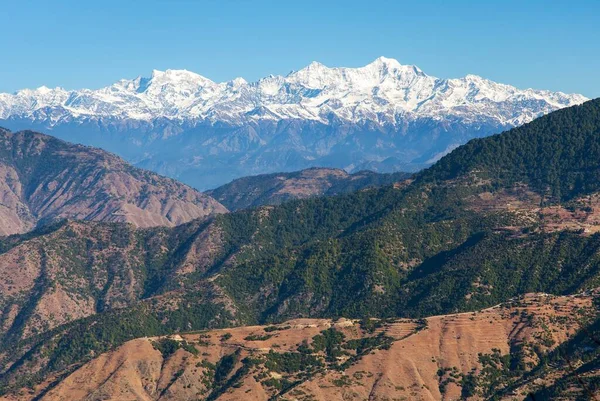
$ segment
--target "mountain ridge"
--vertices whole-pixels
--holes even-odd
[[[364,319],[359,321],[346,319],[299,319],[268,326],[250,326],[158,337],[144,337],[129,341],[113,351],[98,356],[73,371],[67,370],[21,394],[0,396],[3,401],[55,401],[88,399],[175,400],[263,400],[267,399],[298,400],[430,399],[440,400],[473,399],[523,400],[522,393],[572,397],[586,394],[575,386],[555,386],[561,382],[572,383],[576,372],[559,359],[549,367],[545,366],[547,357],[566,345],[578,330],[585,327],[583,321],[594,318],[593,302],[598,297],[587,294],[559,297],[542,294],[528,294],[492,308],[467,313],[436,316],[418,320],[400,319]]]
[[[361,190],[372,187],[389,185],[399,183],[410,178],[411,174],[403,172],[382,174],[366,170],[350,174],[341,169],[323,168],[316,167],[295,172],[267,174],[240,178],[217,188],[205,192],[227,207],[231,211],[252,207],[271,205],[276,205],[294,199],[301,199],[319,196],[329,196]]]
[[[362,68],[328,67],[316,61],[285,76],[271,75],[250,83],[241,78],[219,83],[187,70],[153,70],[151,76],[146,78],[140,76],[131,80],[124,79],[101,89],[65,90],[59,87],[52,89],[45,87],[21,90],[12,94],[0,93],[0,118],[23,114],[35,117],[36,112],[44,113],[45,108],[64,109],[65,115],[96,117],[116,116],[122,118],[149,120],[157,118],[196,119],[239,124],[248,118],[313,120],[328,123],[331,115],[350,122],[373,121],[384,124],[396,124],[395,115],[436,118],[443,109],[450,115],[477,120],[483,115],[503,125],[519,125],[554,109],[580,103],[587,100],[584,96],[530,89],[521,90],[509,85],[501,84],[470,74],[462,78],[442,79],[427,75],[415,65],[402,65],[397,60],[381,57]],[[507,110],[501,106],[503,102],[520,102],[521,111]],[[462,109],[476,108],[479,115],[470,110],[467,114]],[[540,102],[537,112],[533,107],[534,102]]]
[[[50,136],[30,131],[11,132],[0,128],[0,231],[0,235],[21,233],[31,230],[37,225],[67,218],[73,219],[129,222],[140,227],[171,226],[216,213],[227,212],[225,208],[212,198],[172,179],[133,167],[117,156],[99,149],[68,143]]]
[[[0,124],[14,130],[31,129],[46,132],[65,140],[103,148],[119,155],[135,165],[179,180],[200,190],[213,189],[234,179],[246,176],[300,170],[312,167],[341,168],[351,173],[367,169],[379,172],[414,171],[432,164],[449,151],[473,138],[495,134],[561,108],[585,102],[584,96],[529,89],[523,90],[472,75],[456,79],[442,79],[427,75],[417,67],[403,65],[392,59],[380,58],[362,68],[329,68],[318,62],[284,76],[269,76],[248,84],[243,78],[217,84],[195,73],[180,70],[154,71],[151,77],[123,80],[101,89],[73,91],[44,88],[20,91],[15,94],[0,94]]]

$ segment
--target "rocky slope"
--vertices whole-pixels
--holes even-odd
[[[269,326],[254,326],[161,337],[142,338],[131,341],[113,351],[101,355],[70,373],[52,378],[37,386],[0,399],[64,401],[69,400],[269,400],[392,400],[479,400],[492,398],[496,400],[520,400],[550,389],[556,383],[573,374],[564,361],[548,365],[547,358],[571,340],[579,330],[598,317],[594,304],[595,295],[556,297],[543,294],[530,294],[511,302],[480,311],[432,317],[419,320],[399,319],[354,321],[345,319],[331,320],[300,319]],[[563,391],[552,394],[569,399],[587,396],[586,390],[575,383]],[[600,388],[593,388],[590,393],[600,395]],[[598,370],[587,378],[600,376]]]
[[[13,133],[0,129],[0,236],[25,232],[42,223],[66,218],[73,219],[120,222],[129,222],[139,227],[172,226],[212,214],[226,212],[225,208],[212,198],[173,180],[131,166],[118,157],[99,149],[70,144],[43,134],[27,131]]]
[[[269,174],[240,178],[213,190],[206,191],[206,194],[211,196],[232,211],[252,207],[267,205],[276,205],[292,199],[301,199],[318,196],[329,196],[356,191],[371,187],[394,184],[404,181],[410,177],[410,173],[394,173],[382,174],[366,171],[350,174],[340,169],[312,168],[297,172]]]
[[[382,57],[361,68],[330,68],[316,62],[286,76],[270,76],[251,83],[239,78],[229,82],[217,83],[192,72],[174,70],[154,71],[151,77],[120,81],[110,86],[96,90],[73,90],[41,88],[0,95],[0,124],[13,129],[35,129],[49,132],[63,139],[104,148],[144,167],[179,179],[200,189],[214,188],[241,176],[303,169],[309,167],[335,167],[354,172],[367,168],[382,171],[410,171],[432,163],[457,146],[472,138],[484,136],[526,123],[544,114],[585,101],[584,96],[530,89],[522,90],[472,75],[456,79],[442,79],[430,76],[416,67]]]

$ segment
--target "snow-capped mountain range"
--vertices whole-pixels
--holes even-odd
[[[371,121],[386,124],[403,122],[407,117],[443,119],[451,115],[474,121],[484,118],[494,119],[501,124],[518,125],[556,109],[580,103],[588,99],[582,96],[532,89],[521,90],[473,75],[455,79],[441,79],[427,75],[416,66],[400,64],[397,60],[380,57],[363,68],[329,68],[317,62],[286,76],[270,76],[248,84],[242,77],[221,84],[187,70],[153,71],[151,77],[120,81],[110,86],[96,90],[85,89],[68,91],[61,88],[50,89],[44,86],[34,90],[25,89],[12,94],[0,94],[0,119],[17,115],[36,118],[48,111],[55,123],[66,116],[116,117],[143,120],[149,120],[161,117],[184,120],[189,119],[205,119],[215,122],[242,123],[249,119],[296,119],[328,122],[332,114],[348,122]]]
[[[76,142],[102,146],[144,166],[184,180],[194,169],[199,174],[212,172],[220,177],[186,179],[189,183],[202,188],[222,183],[237,176],[322,165],[345,168],[350,171],[360,168],[386,169],[415,168],[431,162],[472,137],[487,135],[528,122],[537,117],[555,110],[584,102],[586,98],[581,95],[530,89],[522,90],[473,75],[455,79],[442,79],[430,76],[415,66],[401,64],[395,60],[382,57],[361,68],[330,68],[316,62],[285,76],[269,76],[250,83],[241,78],[219,84],[187,70],[153,71],[151,77],[119,81],[110,86],[96,90],[69,90],[43,87],[21,90],[13,94],[0,94],[0,125],[19,129],[33,127]],[[226,174],[215,171],[214,162],[232,164]]]

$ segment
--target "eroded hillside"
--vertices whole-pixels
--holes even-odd
[[[172,226],[213,214],[226,212],[225,208],[212,198],[176,181],[133,167],[118,157],[102,150],[68,143],[45,135],[29,131],[13,133],[0,128],[0,236],[26,232],[41,224],[67,218],[72,219],[131,223],[139,227]]]
[[[64,377],[60,374],[35,387],[7,396],[3,400],[191,400],[273,400],[435,400],[484,399],[521,400],[529,394],[545,388],[573,372],[546,365],[547,356],[572,337],[585,325],[595,318],[594,295],[556,297],[543,294],[531,294],[505,304],[476,312],[437,316],[424,319],[348,320],[301,319],[270,326],[252,326],[163,337],[146,337],[131,341],[111,352],[101,355]],[[581,389],[574,387],[569,394],[574,398]],[[542,367],[546,368],[542,374],[534,373]]]

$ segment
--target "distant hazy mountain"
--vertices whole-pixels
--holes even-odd
[[[151,77],[120,81],[106,88],[69,91],[59,88],[41,88],[0,95],[0,124],[13,129],[31,129],[46,130],[61,138],[108,149],[143,167],[177,178],[200,189],[212,188],[242,176],[315,167],[337,167],[352,172],[367,168],[379,171],[412,170],[431,163],[469,139],[488,135],[522,124],[549,112],[586,101],[584,96],[528,89],[522,90],[471,75],[457,79],[441,79],[427,75],[418,68],[382,57],[362,68],[329,68],[316,62],[286,76],[271,76],[249,83],[240,78],[224,83],[216,83],[195,73],[175,70],[153,71]]]
[[[370,187],[393,184],[408,179],[411,174],[402,172],[382,174],[369,171],[361,171],[351,175],[342,169],[320,168],[312,168],[295,172],[267,174],[240,178],[206,193],[217,200],[231,211],[264,205],[276,205],[288,200],[306,198],[323,195],[327,196],[351,192]]]
[[[29,131],[14,133],[0,129],[0,235],[28,232],[39,223],[68,218],[75,219],[132,223],[138,227],[171,226],[211,214],[227,212],[225,208],[212,198],[176,181],[133,167],[118,157],[102,150],[64,142],[49,136]]]

